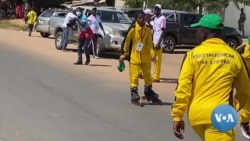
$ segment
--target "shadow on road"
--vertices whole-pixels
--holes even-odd
[[[178,81],[178,79],[174,78],[160,78],[161,83],[177,83]]]
[[[88,66],[94,66],[107,67],[112,67],[112,65],[108,65],[100,64],[91,64]]]
[[[172,106],[173,103],[166,102],[162,102],[162,104],[161,105],[159,104],[155,104],[148,102],[142,102],[144,106],[151,105],[149,106]]]
[[[56,39],[53,37],[45,37],[33,35],[31,37],[41,38],[48,39]]]

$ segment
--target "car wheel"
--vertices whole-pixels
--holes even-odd
[[[231,47],[235,49],[239,46],[239,45],[236,39],[232,38],[227,38],[226,41],[227,44]]]
[[[45,38],[47,38],[51,35],[48,33],[47,33],[40,32],[40,35]]]
[[[55,38],[55,45],[56,49],[61,50],[62,48],[63,32],[57,32]]]
[[[97,56],[99,57],[103,57],[105,54],[105,44],[103,38],[99,37],[98,36],[97,43]]]
[[[174,38],[170,36],[166,36],[163,40],[164,47],[163,48],[163,52],[168,53],[173,53],[175,49],[176,43],[175,39]]]

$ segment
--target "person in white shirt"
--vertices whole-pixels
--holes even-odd
[[[64,18],[63,29],[63,34],[62,47],[62,51],[66,51],[67,46],[68,42],[69,31],[70,29],[73,25],[72,25],[77,18],[76,13],[75,15],[75,10],[71,9],[70,8],[68,15],[67,13],[65,20]]]
[[[102,24],[100,16],[96,14],[97,8],[93,8],[92,11],[91,15],[88,18],[88,22],[90,26],[90,28],[91,28],[94,35],[93,36],[93,40],[92,38],[94,45],[94,52],[96,56],[98,55],[97,52],[97,41],[99,34],[98,36],[99,26],[102,30],[104,35],[105,35],[104,29]]]
[[[166,26],[166,19],[164,15],[163,16],[161,12],[162,6],[160,4],[156,4],[155,7],[155,16],[152,21],[153,31],[153,38],[154,46],[156,57],[156,59],[154,63],[154,67],[153,82],[155,82],[159,83],[160,81],[161,64],[162,62],[162,53],[163,41],[162,39],[165,32]]]

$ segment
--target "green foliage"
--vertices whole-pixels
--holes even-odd
[[[250,5],[250,0],[145,0],[147,1],[148,1],[148,7],[152,7],[151,8],[157,3],[160,3],[163,7],[165,9],[171,9],[187,11],[194,11],[196,10],[198,6],[204,7],[207,10],[219,11],[222,9],[226,8],[229,4],[230,1],[232,1],[238,9],[239,7],[239,3],[242,3],[246,5]],[[133,8],[143,7],[143,2],[144,0],[122,0],[125,1],[126,6]]]

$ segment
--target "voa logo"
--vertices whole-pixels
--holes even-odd
[[[220,114],[215,114],[216,121],[219,122],[235,122],[235,121],[232,114],[226,114],[228,115]]]
[[[238,122],[238,114],[236,110],[231,106],[226,104],[222,104],[224,105],[220,105],[214,109],[211,115],[211,122],[214,127],[220,131],[225,132],[226,132],[233,129],[237,124]]]

